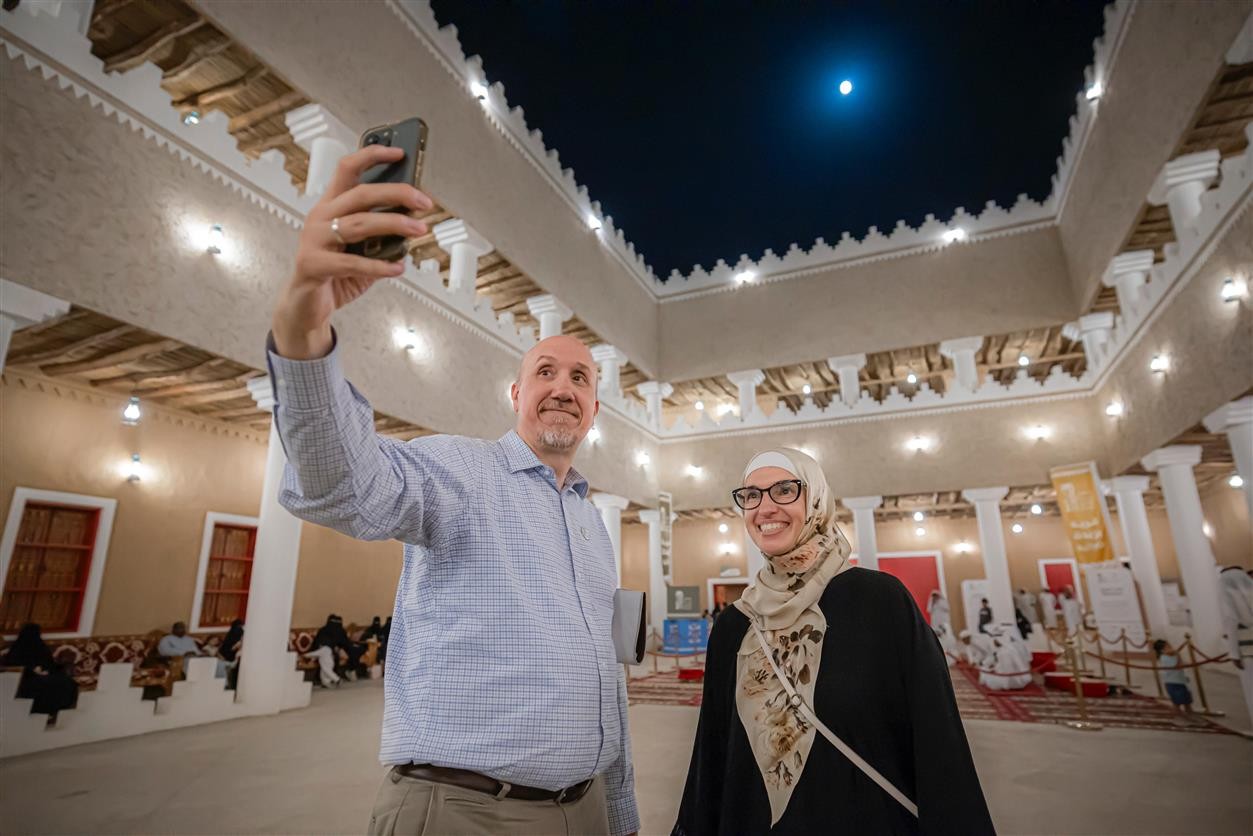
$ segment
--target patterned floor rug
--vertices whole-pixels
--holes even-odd
[[[1074,696],[1042,688],[1036,683],[1016,692],[991,691],[977,684],[977,671],[954,667],[952,679],[960,713],[966,718],[1031,723],[1063,724],[1081,718]],[[1232,730],[1202,717],[1186,722],[1177,717],[1168,703],[1148,696],[1109,696],[1086,701],[1089,720],[1109,727],[1212,734],[1235,734]],[[628,687],[629,703],[683,706],[700,706],[702,697],[702,682],[680,681],[674,672],[670,671],[631,680]]]

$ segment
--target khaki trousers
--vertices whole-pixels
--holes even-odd
[[[498,799],[486,794],[445,784],[405,777],[392,768],[384,778],[377,795],[368,831],[371,836],[502,836],[607,836],[609,830],[603,780],[598,777],[578,802],[559,805],[554,801],[526,801],[515,799]]]

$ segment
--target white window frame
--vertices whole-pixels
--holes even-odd
[[[85,638],[93,635],[94,622],[117,504],[117,499],[57,491],[16,487],[11,501],[3,537],[0,541],[0,584],[7,583],[8,573],[23,515],[28,502],[42,502],[98,510],[99,514],[95,540],[77,629],[73,631],[42,632],[45,639]],[[5,639],[15,638],[15,634],[8,634]]]
[[[229,525],[259,527],[259,518],[210,511],[206,513],[191,617],[189,623],[191,632],[206,633],[226,633],[230,626],[202,626],[201,621],[207,569],[210,557],[214,529],[218,523]]]

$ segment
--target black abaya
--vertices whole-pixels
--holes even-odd
[[[751,625],[739,608],[730,606],[715,623],[708,646],[702,707],[690,768],[674,834],[678,836],[729,834],[991,834],[994,830],[958,712],[947,666],[939,643],[904,586],[891,575],[854,567],[831,579],[818,604],[828,622],[814,696],[814,712],[827,726],[919,806],[918,820],[841,755],[820,733],[816,735],[807,763],[783,815],[773,828],[766,790],[735,703],[737,653]]]

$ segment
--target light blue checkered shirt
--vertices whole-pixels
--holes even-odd
[[[269,353],[279,431],[289,460],[279,501],[296,516],[365,540],[397,539],[406,544],[388,648],[380,761],[385,764],[424,763],[472,770],[506,782],[555,790],[603,774],[612,834],[638,830],[622,668],[616,660],[610,632],[617,573],[611,544],[598,511],[587,499],[588,483],[573,469],[560,490],[553,473],[513,431],[494,443],[449,435],[402,442],[375,434],[371,406],[342,376],[337,348],[320,361],[291,361],[274,354]]]

